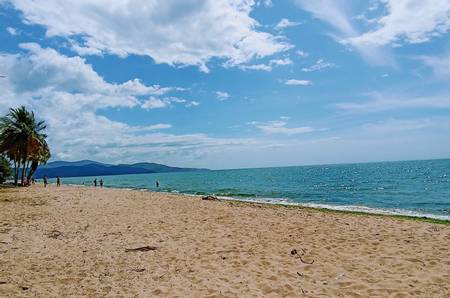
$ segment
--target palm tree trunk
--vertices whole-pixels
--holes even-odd
[[[21,153],[20,155],[20,150],[19,147],[16,151],[15,159],[16,165],[15,182],[15,186],[18,186],[19,174],[20,167],[20,163],[21,157],[20,159]]]
[[[27,178],[29,180],[31,180],[33,176],[36,171],[38,166],[38,162],[36,161],[32,161],[31,164],[29,172]]]
[[[15,186],[18,186],[18,181],[19,167],[20,167],[19,163],[15,158],[14,161],[14,182]]]
[[[26,166],[26,160],[24,160],[22,170],[21,180],[22,186],[25,186],[25,182]]]

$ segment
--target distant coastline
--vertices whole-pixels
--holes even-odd
[[[174,167],[156,163],[145,163],[145,162],[130,164],[122,164],[116,165],[87,160],[86,160],[72,162],[64,161],[59,161],[51,162],[43,166],[39,167],[35,174],[36,179],[40,179],[45,176],[52,178],[59,176],[62,177],[73,177],[96,176],[107,176],[120,175],[135,174],[158,173],[186,172],[199,171],[208,171],[208,169],[194,168],[188,168]]]

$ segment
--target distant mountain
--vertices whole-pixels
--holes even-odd
[[[52,168],[56,168],[66,166],[79,166],[94,165],[92,164],[99,165],[105,165],[105,166],[107,165],[99,162],[88,160],[82,160],[80,161],[71,162],[65,161],[56,161],[48,163],[42,168],[48,168],[46,169]]]
[[[39,179],[45,176],[52,178],[57,176],[64,177],[98,176],[131,174],[154,173],[181,172],[203,171],[208,169],[185,168],[175,167],[154,163],[138,163],[129,165],[125,164],[114,165],[110,164],[106,164],[88,160],[83,160],[74,162],[60,161],[51,162],[45,165],[39,167],[35,174],[35,178]]]

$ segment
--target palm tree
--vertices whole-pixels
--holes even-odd
[[[43,132],[46,128],[45,122],[36,120],[33,112],[28,111],[24,106],[14,109],[10,109],[8,114],[0,119],[0,153],[4,153],[14,162],[14,179],[16,186],[18,183],[20,169],[22,166],[21,175],[22,186],[24,184],[27,170],[30,169],[29,179],[40,163],[44,163],[50,158],[50,152],[45,139],[47,137]],[[33,166],[34,170],[32,172],[30,166]]]
[[[37,150],[30,155],[29,159],[30,163],[28,167],[29,168],[29,172],[26,180],[30,180],[33,176],[39,165],[46,164],[51,155],[50,152],[47,142],[46,143],[45,138]]]

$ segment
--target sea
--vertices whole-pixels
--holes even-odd
[[[146,191],[177,193],[192,195],[213,195],[228,199],[276,204],[297,205],[312,207],[365,212],[372,213],[405,215],[450,220],[450,159],[434,160],[386,162],[327,165],[261,168],[170,173],[158,173],[108,176],[63,178],[63,183],[92,186],[95,178],[104,180],[105,187],[135,189]],[[156,187],[156,181],[160,182],[160,187]]]

